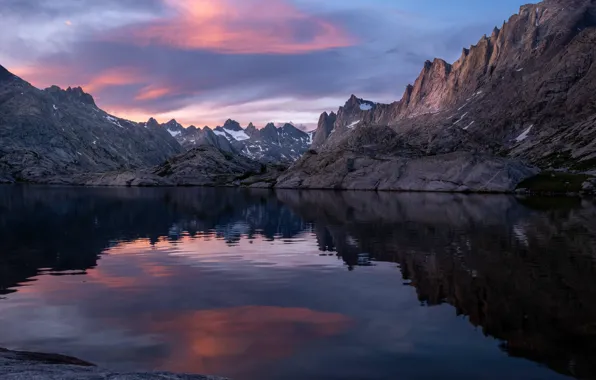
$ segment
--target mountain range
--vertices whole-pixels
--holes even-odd
[[[212,145],[226,152],[239,154],[263,163],[280,163],[289,164],[295,161],[305,153],[311,145],[314,132],[307,133],[297,128],[290,123],[286,123],[279,127],[272,123],[267,124],[264,128],[258,129],[251,123],[243,129],[237,121],[228,119],[224,124],[213,129],[206,126],[201,129],[191,125],[186,129],[174,119],[162,125],[184,148],[189,149],[204,145]]]
[[[591,172],[596,166],[596,0],[546,0],[537,4],[525,5],[499,28],[481,38],[477,44],[462,50],[461,57],[452,64],[440,59],[425,62],[418,78],[406,88],[401,99],[390,104],[382,104],[352,96],[337,112],[322,113],[315,133],[306,133],[288,123],[277,128],[273,123],[258,130],[251,122],[245,129],[232,119],[215,128],[182,127],[175,119],[160,125],[154,118],[142,124],[121,119],[99,109],[91,96],[79,88],[61,89],[55,86],[40,91],[0,66],[0,181],[114,185],[238,185],[258,187],[436,191],[513,191],[524,180],[542,171]]]

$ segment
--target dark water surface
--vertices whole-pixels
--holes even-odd
[[[0,348],[63,353],[118,369],[164,370],[224,375],[238,380],[285,379],[527,379],[596,378],[596,207],[592,201],[575,199],[521,200],[507,196],[428,194],[384,194],[349,192],[248,191],[219,189],[92,189],[25,187],[0,187]]]

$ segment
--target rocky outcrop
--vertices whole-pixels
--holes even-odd
[[[500,28],[495,28],[490,36],[483,36],[477,44],[463,50],[460,58],[451,65],[440,59],[427,61],[415,83],[407,87],[401,100],[391,104],[378,104],[365,112],[353,106],[364,100],[353,97],[341,109],[332,132],[317,147],[334,144],[338,137],[362,125],[388,125],[412,144],[423,150],[431,145],[433,151],[453,150],[452,146],[442,148],[446,130],[462,138],[457,150],[467,150],[482,147],[486,153],[522,159],[540,167],[586,170],[596,167],[596,99],[596,2],[592,0],[546,0],[540,3],[522,6],[518,14],[514,15]]]
[[[44,90],[39,90],[2,68],[0,72],[0,162],[0,177],[7,181],[44,182],[48,177],[76,175],[83,173],[134,169],[154,166],[183,151],[179,143],[162,128],[154,125],[142,125],[112,116],[97,108],[92,97],[79,88],[70,88],[63,90],[55,86]]]
[[[327,139],[332,131],[337,118],[336,114],[332,112],[329,114],[326,112],[324,112],[319,119],[317,129],[316,129],[312,143],[311,147],[315,148],[319,147],[324,144]]]
[[[266,166],[257,162],[242,156],[227,153],[213,147],[207,146],[197,148],[193,149],[183,154],[170,159],[161,165],[151,171],[151,175],[155,175],[174,185],[181,186],[238,186],[241,180],[253,175],[266,171]]]
[[[226,152],[210,145],[204,145],[190,150],[167,160],[160,165],[154,167],[136,170],[114,171],[102,173],[79,173],[66,176],[62,175],[48,176],[39,183],[58,185],[102,186],[119,187],[148,187],[171,186],[200,186],[215,187],[242,186],[261,181],[274,182],[271,176],[278,172],[276,167],[268,166],[240,155]]]
[[[326,125],[327,113],[321,115],[314,152],[309,153],[279,179],[277,186],[325,187],[350,188],[429,190],[512,190],[512,185],[535,171],[532,167],[565,169],[585,171],[596,167],[596,0],[546,0],[541,3],[524,6],[500,28],[495,28],[490,36],[483,36],[477,44],[463,50],[460,58],[451,65],[440,58],[425,62],[419,76],[413,84],[407,87],[401,100],[391,104],[378,104],[352,96],[339,110],[332,129]],[[388,136],[387,127],[395,132],[388,141],[376,140],[373,145],[382,151],[397,138],[411,149],[407,152],[395,150],[374,158],[360,149],[344,150],[346,141],[368,140],[375,135]]]
[[[389,127],[371,126],[362,126],[336,144],[318,152],[314,151],[308,153],[285,173],[280,176],[275,186],[281,188],[349,189],[356,190],[425,191],[466,192],[513,192],[519,182],[537,173],[537,171],[517,161],[475,152],[458,151],[450,153],[428,156],[411,146]]]
[[[175,380],[226,380],[219,377],[196,375],[186,375],[161,372],[148,373],[138,372],[117,372],[97,367],[90,363],[71,357],[61,355],[14,351],[5,350],[0,348],[0,377],[4,379],[34,379],[57,380],[82,380],[86,379],[93,380],[111,379],[132,380],[159,380],[165,378]]]

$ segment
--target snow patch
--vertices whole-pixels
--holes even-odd
[[[58,109],[56,105],[53,105],[53,109],[57,111]]]
[[[241,141],[250,139],[250,138],[243,130],[241,131],[235,131],[227,129],[224,129],[225,133],[229,134],[231,137],[237,141]]]
[[[475,122],[476,121],[472,121],[470,124],[463,128],[465,130],[469,129]]]
[[[109,115],[105,116],[105,118],[113,124],[121,128],[124,128],[118,121],[117,119]]]
[[[462,121],[468,114],[468,112],[465,113],[461,116],[459,120],[458,120],[452,125],[456,125]]]
[[[362,103],[364,104],[360,104],[360,110],[364,111],[368,111],[372,109],[373,107],[372,105],[367,103]]]
[[[225,137],[229,139],[225,132],[224,132],[217,130],[213,130],[214,134],[216,134],[216,135]]]
[[[524,70],[523,68],[520,68],[515,71],[520,72]]]
[[[466,103],[457,110],[460,111],[468,105],[468,103]]]
[[[355,126],[361,122],[361,120],[357,120],[359,121],[356,121],[348,125],[347,128],[351,129],[355,127]]]
[[[515,139],[517,143],[525,140],[529,135],[529,134],[533,127],[533,125],[532,125],[529,127],[521,134]]]
[[[181,135],[181,131],[173,131],[169,129],[166,130],[170,133],[171,136],[176,137]]]

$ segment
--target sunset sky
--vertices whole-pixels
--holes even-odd
[[[352,94],[379,102],[391,102],[400,97],[406,84],[414,80],[426,59],[438,57],[453,61],[460,55],[462,47],[475,43],[495,26],[499,26],[527,0],[479,1],[475,0],[232,0],[1,0],[0,64],[38,87],[59,86],[80,86],[94,95],[99,106],[118,116],[141,122],[155,116],[161,123],[173,118],[186,125],[218,125],[228,118],[236,119],[243,125],[253,122],[260,127],[269,122],[292,122],[313,127],[321,112],[335,110]]]

